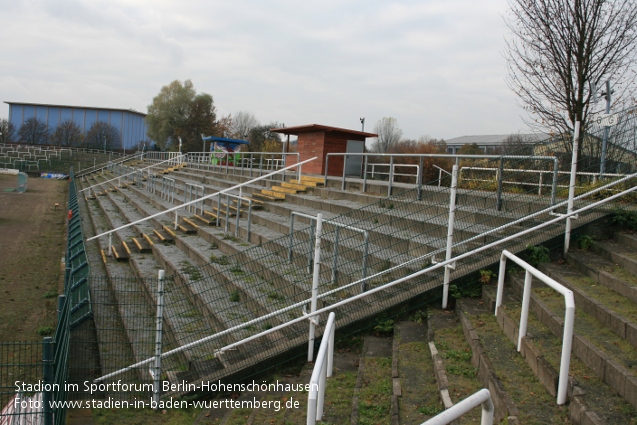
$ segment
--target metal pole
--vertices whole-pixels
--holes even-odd
[[[389,175],[388,190],[387,196],[391,196],[392,194],[392,186],[394,170],[393,163],[394,165],[394,157],[392,154],[390,157]]]
[[[573,210],[573,206],[574,202],[573,199],[575,195],[575,190],[577,167],[579,143],[580,122],[578,120],[575,124],[573,143],[572,159],[568,200],[567,209],[567,214],[570,214]],[[571,216],[566,218],[564,246],[564,256],[568,253],[570,242],[571,226],[572,228]]]
[[[288,255],[288,259],[291,264],[292,261],[292,256],[293,252],[292,249],[293,239],[294,219],[295,214],[291,214],[290,224],[289,229],[289,242]]]
[[[112,256],[112,233],[109,234],[108,247],[108,255],[111,256]]]
[[[497,194],[496,211],[501,211],[502,205],[502,198],[503,182],[504,162],[504,158],[501,158],[498,173]]]
[[[58,319],[58,323],[60,323],[65,301],[66,301],[66,296],[64,295],[58,295],[58,305],[57,309]]]
[[[452,257],[453,233],[455,214],[455,210],[458,175],[458,165],[454,164],[452,168],[452,178],[450,196],[449,211],[448,230],[447,235],[446,260],[450,260]],[[451,264],[445,265],[444,275],[442,308],[446,310],[448,303],[448,297],[450,276]]]
[[[343,168],[342,177],[342,181],[341,190],[345,190],[346,181],[346,169],[347,155],[345,155],[344,158]]]
[[[332,266],[331,281],[333,283],[335,283],[336,279],[337,257],[338,257],[338,245],[340,233],[340,227],[336,225],[335,243],[334,241],[333,258]]]
[[[418,183],[417,195],[417,199],[418,201],[422,200],[422,181],[423,173],[424,157],[420,156],[419,161],[419,166],[417,174]],[[440,180],[439,178],[439,182],[440,184]]]
[[[310,313],[314,313],[317,309],[318,290],[320,267],[321,236],[322,224],[322,213],[317,213],[316,234],[314,248],[314,262],[312,286],[312,296],[310,309]],[[309,340],[308,345],[308,362],[312,362],[313,358],[315,331],[316,325],[318,325],[319,320],[318,316],[310,318]]]
[[[156,409],[159,402],[161,393],[161,365],[162,343],[163,310],[164,308],[164,282],[165,270],[159,270],[158,275],[157,302],[156,328],[155,347],[155,357],[151,375],[153,376],[153,399]]]
[[[365,193],[367,189],[367,171],[368,161],[368,157],[366,154],[364,157],[363,176],[363,193]]]
[[[54,383],[54,374],[53,337],[45,337],[43,340],[43,379],[45,386],[49,386],[52,387]],[[51,402],[53,399],[53,392],[50,390],[46,391],[43,391],[42,401],[44,405],[44,425],[53,425],[53,413],[51,409]]]
[[[605,171],[605,163],[606,157],[607,143],[609,132],[609,127],[605,126],[602,145],[600,165],[600,173],[599,177],[602,178]],[[611,94],[610,82],[608,79],[606,82],[606,114],[610,114]]]

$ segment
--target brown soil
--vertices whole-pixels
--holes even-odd
[[[68,197],[68,181],[29,177],[26,193],[6,192],[6,188],[16,188],[17,176],[0,175],[0,299],[2,303],[0,310],[0,341],[37,341],[47,334],[47,328],[52,331],[56,322],[57,294],[61,293],[62,279],[61,261],[64,255],[64,246]],[[56,202],[59,206],[55,209]]]

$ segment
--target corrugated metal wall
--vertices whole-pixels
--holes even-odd
[[[104,109],[51,105],[40,105],[13,103],[9,103],[9,119],[17,131],[25,120],[36,117],[47,124],[50,132],[54,132],[59,124],[67,120],[73,120],[85,134],[96,121],[109,123],[119,130],[123,146],[127,149],[137,145],[140,141],[149,141],[146,135],[145,115],[136,112],[125,110]]]

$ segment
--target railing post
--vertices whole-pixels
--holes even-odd
[[[423,175],[424,157],[420,155],[419,160],[419,166],[417,174],[418,183],[417,195],[417,199],[418,201],[422,200],[422,181]],[[440,178],[439,180],[439,186],[440,184]]]
[[[392,194],[392,188],[394,169],[394,156],[390,154],[390,165],[388,187],[388,191],[387,196],[391,196]]]
[[[162,344],[163,317],[164,301],[164,284],[165,270],[159,270],[158,275],[157,300],[156,327],[154,364],[151,370],[151,374],[153,378],[153,400],[156,407],[160,401],[161,389],[161,366]]]
[[[452,257],[453,233],[455,214],[455,208],[457,191],[458,171],[458,165],[454,163],[452,170],[452,178],[450,196],[449,211],[448,230],[447,235],[446,260],[450,260]],[[445,265],[443,287],[443,295],[442,308],[446,310],[448,303],[448,297],[451,266],[451,264]]]
[[[363,175],[363,193],[365,193],[367,189],[367,172],[368,160],[368,156],[366,155],[364,156]]]
[[[335,283],[336,279],[337,258],[338,256],[338,247],[340,232],[340,227],[336,225],[336,231],[334,244],[333,255],[332,268],[331,279],[331,283]]]
[[[312,296],[310,309],[310,313],[314,313],[317,309],[318,291],[320,268],[321,235],[322,227],[322,213],[317,213],[316,232],[314,250],[314,261],[312,287]],[[310,317],[309,341],[308,344],[308,362],[312,362],[313,358],[315,331],[316,326],[318,323],[318,316]]]
[[[45,386],[52,386],[54,379],[54,364],[53,337],[45,337],[43,340],[43,379]],[[53,392],[49,390],[47,391],[43,391],[42,398],[44,414],[44,425],[53,425],[53,413],[51,409],[51,403],[53,399]]]
[[[66,300],[66,296],[64,295],[58,295],[58,300],[57,313],[58,323],[62,322],[61,321],[62,313],[64,308],[64,304]]]
[[[308,263],[307,267],[308,269],[308,273],[311,273],[313,269],[312,266],[312,260],[313,262],[312,253],[312,247],[314,240],[314,223],[315,222],[311,221],[310,226],[310,233],[308,243],[309,243],[308,252]]]
[[[341,190],[345,190],[346,182],[346,171],[347,155],[344,155],[343,161],[343,165],[342,180]]]
[[[500,161],[498,172],[497,185],[497,194],[496,211],[501,211],[502,207],[502,198],[503,182],[504,162],[504,158],[501,158]]]
[[[568,200],[567,209],[567,214],[572,213],[573,209],[575,191],[577,167],[579,143],[580,122],[578,120],[575,124],[573,143],[573,147],[571,169]],[[570,245],[570,238],[572,223],[572,219],[570,214],[566,219],[564,245],[564,255],[567,255]]]

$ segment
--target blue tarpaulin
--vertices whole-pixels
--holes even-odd
[[[202,140],[210,142],[210,151],[214,150],[214,142],[218,146],[223,147],[225,151],[231,152],[235,151],[239,145],[246,145],[250,143],[244,140],[227,138],[212,136],[208,136],[203,138]]]

